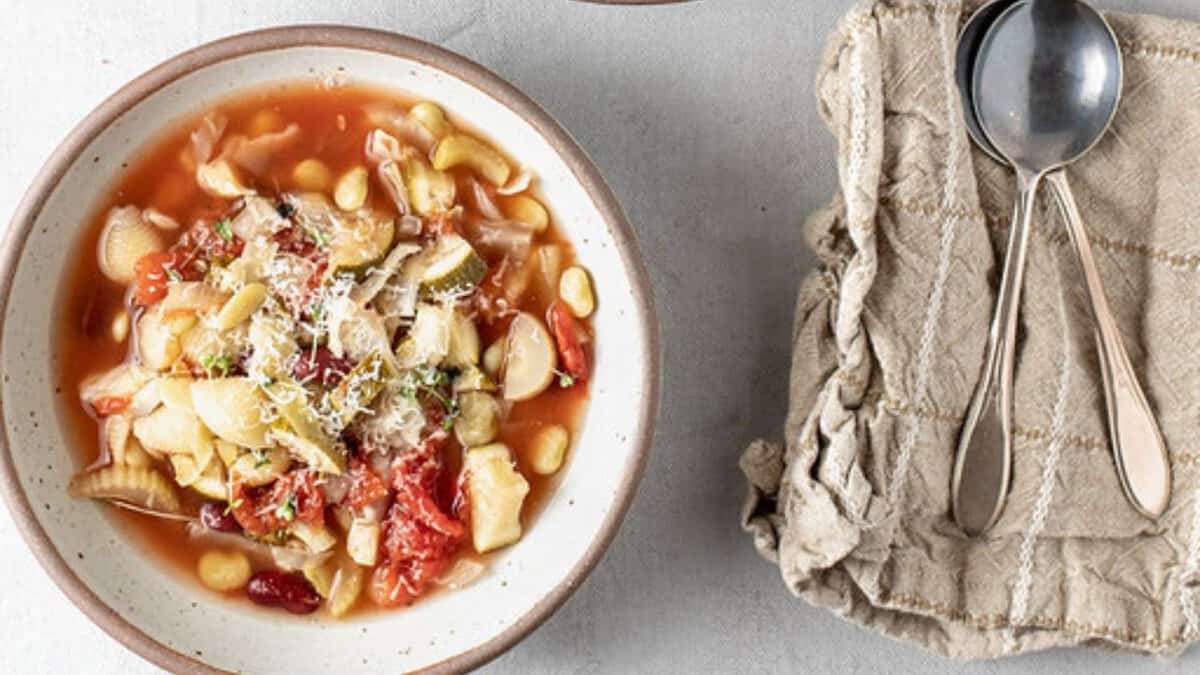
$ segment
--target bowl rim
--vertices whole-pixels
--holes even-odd
[[[644,329],[638,337],[647,352],[648,366],[642,376],[644,396],[640,406],[633,453],[624,467],[612,507],[583,554],[560,583],[500,634],[474,647],[422,668],[426,672],[459,672],[479,667],[511,648],[549,618],[577,588],[604,555],[631,504],[647,462],[659,407],[660,371],[659,328],[651,284],[633,230],[617,200],[586,153],[546,111],[511,84],[483,66],[460,55],[417,38],[373,28],[325,24],[299,24],[260,29],[218,39],[177,54],[128,82],[87,114],[63,139],[40,169],[14,211],[0,251],[0,318],[6,315],[19,260],[33,226],[50,194],[83,150],[118,117],[145,98],[198,69],[241,56],[298,47],[326,47],[365,50],[418,61],[471,84],[514,112],[539,133],[565,162],[605,221],[630,278],[634,300]],[[11,453],[4,406],[0,398],[0,491],[26,544],[60,590],[96,625],[133,652],[168,671],[186,673],[224,673],[215,667],[153,639],[101,600],[69,567],[44,530],[21,487]],[[3,334],[0,330],[0,358],[4,353]]]

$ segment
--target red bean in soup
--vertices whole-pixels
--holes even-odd
[[[82,470],[71,483],[73,493],[127,507],[109,509],[151,555],[218,593],[299,613],[320,610],[331,617],[375,607],[402,607],[444,586],[462,586],[486,566],[490,552],[517,544],[556,481],[588,395],[594,297],[589,278],[519,162],[498,150],[505,140],[486,137],[487,120],[459,121],[436,105],[365,87],[292,83],[238,94],[159,134],[126,164],[79,240],[60,306],[60,381],[67,407]]]

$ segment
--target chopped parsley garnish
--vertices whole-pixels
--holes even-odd
[[[308,237],[321,246],[325,246],[329,244],[329,235],[321,230],[316,228],[309,227],[305,227],[304,230]]]
[[[234,236],[231,229],[231,221],[227,218],[217,221],[214,225],[214,229],[219,236],[226,241],[232,241]]]
[[[237,499],[227,505],[224,511],[224,515],[228,515],[235,509],[239,508],[243,505],[244,501],[241,499]]]
[[[456,400],[450,400],[451,407],[447,409],[446,414],[443,419],[441,425],[444,430],[448,431],[453,429],[456,419],[461,416],[461,411]]]
[[[254,468],[261,468],[266,465],[270,464],[270,460],[265,450],[263,449],[252,449],[251,453],[255,461]]]
[[[182,275],[174,268],[167,268],[166,273],[168,277],[171,281],[178,282],[182,281],[183,279]]]
[[[278,506],[275,511],[276,516],[287,522],[292,522],[296,516],[296,497],[293,492],[286,501]]]
[[[208,376],[213,377],[226,377],[231,371],[234,364],[232,358],[226,355],[216,356],[210,354],[206,354],[200,358],[200,364]]]
[[[412,371],[420,385],[427,387],[441,387],[449,384],[450,380],[449,374],[438,368],[430,366],[421,366]]]
[[[553,372],[557,375],[560,388],[571,388],[576,382],[575,377],[565,372],[554,370]]]
[[[422,366],[409,370],[398,389],[399,395],[410,400],[416,398],[419,393],[424,393],[438,402],[444,408],[445,416],[442,421],[442,427],[448,430],[453,427],[454,422],[460,414],[459,406],[456,398],[443,391],[450,385],[451,376],[447,371],[431,366]]]

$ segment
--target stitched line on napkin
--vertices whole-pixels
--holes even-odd
[[[1029,527],[1024,534],[1019,549],[1019,566],[1012,596],[1010,626],[1005,636],[1008,652],[1014,652],[1017,646],[1013,627],[1021,625],[1024,621],[1033,580],[1035,544],[1045,525],[1056,482],[1055,477],[1058,459],[1062,449],[1062,441],[1066,418],[1066,404],[1070,389],[1072,356],[1070,324],[1066,314],[1067,299],[1066,292],[1067,284],[1062,284],[1060,291],[1060,302],[1058,308],[1058,316],[1063,336],[1063,355],[1051,426],[1051,440],[1044,458],[1041,480]]]
[[[961,415],[931,408],[915,406],[906,401],[890,397],[879,390],[871,390],[864,397],[864,405],[873,405],[884,412],[894,416],[916,417],[941,423],[957,425],[961,423]],[[1089,451],[1109,451],[1107,440],[1094,436],[1064,432],[1059,437],[1064,448],[1068,448]],[[1049,441],[1055,437],[1051,430],[1034,426],[1014,425],[1013,431],[1014,435],[1027,441]],[[1171,453],[1171,461],[1174,466],[1189,467],[1200,466],[1200,452],[1180,451]]]
[[[1140,242],[1110,238],[1088,229],[1088,236],[1092,247],[1110,252],[1139,256],[1170,267],[1186,270],[1200,270],[1200,254],[1170,251]],[[880,202],[899,212],[935,218],[957,217],[972,222],[983,222],[990,228],[1000,231],[1007,231],[1009,216],[996,213],[985,213],[980,210],[961,206],[949,207],[918,199],[901,200],[891,197],[883,197]],[[1059,228],[1035,223],[1032,232],[1053,245],[1064,246],[1070,242],[1069,237]]]
[[[921,332],[914,389],[915,400],[922,400],[928,397],[928,387],[938,324],[942,309],[950,269],[951,255],[959,222],[959,218],[950,215],[942,220],[935,278]],[[887,493],[893,512],[899,511],[904,500],[905,482],[921,425],[914,419],[908,426],[900,446],[894,470]],[[956,199],[960,166],[965,151],[962,134],[949,134],[949,156],[944,175],[943,210],[949,214],[949,207]],[[952,127],[961,114],[953,81],[949,78],[944,78],[946,85],[946,112]],[[943,65],[949,73],[953,71],[953,64],[949,63],[950,55],[954,53],[947,43],[947,33],[953,32],[949,26],[939,26],[939,37],[942,43]]]

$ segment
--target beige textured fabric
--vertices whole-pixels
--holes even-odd
[[[818,83],[821,110],[839,141],[840,193],[804,226],[822,266],[800,286],[794,333],[790,401],[784,446],[755,442],[740,460],[751,487],[742,518],[758,549],[778,565],[790,590],[855,622],[954,657],[981,658],[1070,644],[1100,644],[1147,652],[1177,653],[1200,636],[1200,234],[1200,27],[1153,17],[1111,16],[1126,55],[1125,99],[1112,133],[1070,173],[1107,289],[1132,359],[1161,421],[1172,461],[1174,494],[1169,510],[1157,523],[1138,516],[1123,499],[1108,446],[1095,348],[1079,269],[1058,214],[1046,193],[1037,213],[1025,285],[1016,377],[1017,444],[1011,497],[999,525],[984,539],[965,539],[949,518],[950,471],[956,435],[980,368],[1013,194],[1013,175],[969,146],[952,77],[956,33],[979,0],[880,0],[855,7],[831,39]]]

